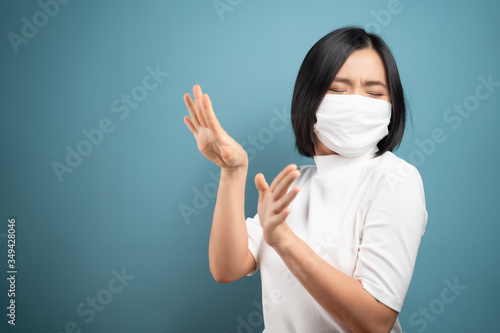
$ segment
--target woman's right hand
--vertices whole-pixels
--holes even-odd
[[[200,86],[197,84],[193,86],[194,103],[189,93],[184,94],[184,101],[191,117],[185,115],[184,120],[185,124],[193,134],[197,142],[198,149],[203,155],[223,169],[229,171],[233,171],[243,167],[248,167],[248,155],[241,145],[227,134],[218,121],[214,113],[210,99],[208,94],[203,94]]]

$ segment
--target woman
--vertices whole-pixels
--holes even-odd
[[[402,141],[406,116],[404,96],[396,64],[390,50],[380,37],[357,27],[345,27],[331,32],[319,40],[306,55],[297,76],[291,106],[291,120],[296,139],[296,147],[301,155],[313,158],[316,165],[297,166],[293,163],[284,168],[269,185],[261,172],[254,177],[259,194],[257,214],[252,218],[244,218],[244,196],[248,165],[248,158],[244,149],[223,130],[216,118],[208,94],[202,94],[199,84],[193,87],[194,103],[189,94],[183,96],[191,117],[185,116],[184,121],[195,137],[200,152],[222,168],[209,245],[210,270],[216,281],[226,283],[254,273],[260,267],[261,275],[265,332],[402,332],[397,317],[409,286],[418,250],[427,222],[423,184],[418,169],[391,153]]]

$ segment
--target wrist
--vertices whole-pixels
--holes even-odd
[[[221,177],[223,176],[227,178],[234,177],[239,177],[244,175],[246,178],[246,175],[248,171],[248,164],[244,164],[233,168],[221,168]]]
[[[221,185],[229,183],[236,181],[240,181],[246,182],[246,179],[248,170],[248,166],[249,165],[245,164],[234,168],[229,169],[227,168],[221,168],[220,180],[219,185]]]
[[[275,251],[279,252],[288,248],[293,241],[295,233],[291,230],[286,222],[284,222],[274,229],[272,235],[268,236],[268,241],[266,241],[270,247],[272,247]]]
[[[235,166],[221,167],[221,172],[228,174],[236,174],[244,172],[246,172],[248,169],[249,163],[248,158],[246,155],[240,160],[240,164],[239,164]]]

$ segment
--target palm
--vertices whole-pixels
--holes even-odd
[[[215,163],[219,166],[223,168],[230,168],[231,166],[226,163],[222,157],[222,150],[230,147],[235,144],[231,142],[232,138],[226,133],[219,133],[207,127],[199,127],[198,132],[197,145],[200,152],[206,157]]]
[[[194,85],[193,90],[195,101],[194,103],[188,93],[183,97],[191,117],[185,116],[184,121],[195,137],[199,151],[210,160],[222,168],[229,169],[233,169],[248,163],[247,155],[242,146],[227,134],[218,121],[213,111],[211,103],[208,95],[202,95],[200,86]]]
[[[296,196],[300,190],[300,186],[296,185],[292,189],[288,191],[289,187],[300,174],[300,172],[295,164],[291,164],[282,170],[274,179],[269,187],[262,173],[257,174],[255,178],[255,183],[259,192],[258,209],[258,213],[263,232],[264,240],[271,246],[278,244],[284,233],[288,228],[285,220],[291,210],[288,206]]]

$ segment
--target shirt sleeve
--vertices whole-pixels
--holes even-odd
[[[247,217],[246,222],[248,237],[248,247],[254,258],[257,264],[256,269],[246,276],[250,276],[254,275],[259,267],[259,253],[260,249],[263,239],[263,232],[258,215],[257,213],[253,218]]]
[[[381,179],[380,184],[369,206],[364,224],[361,229],[360,243],[357,263],[353,277],[361,282],[365,290],[378,300],[396,311],[400,312],[411,280],[419,246],[426,227],[428,215],[426,210],[424,190],[421,177],[417,169],[410,164],[408,175],[387,175]]]

